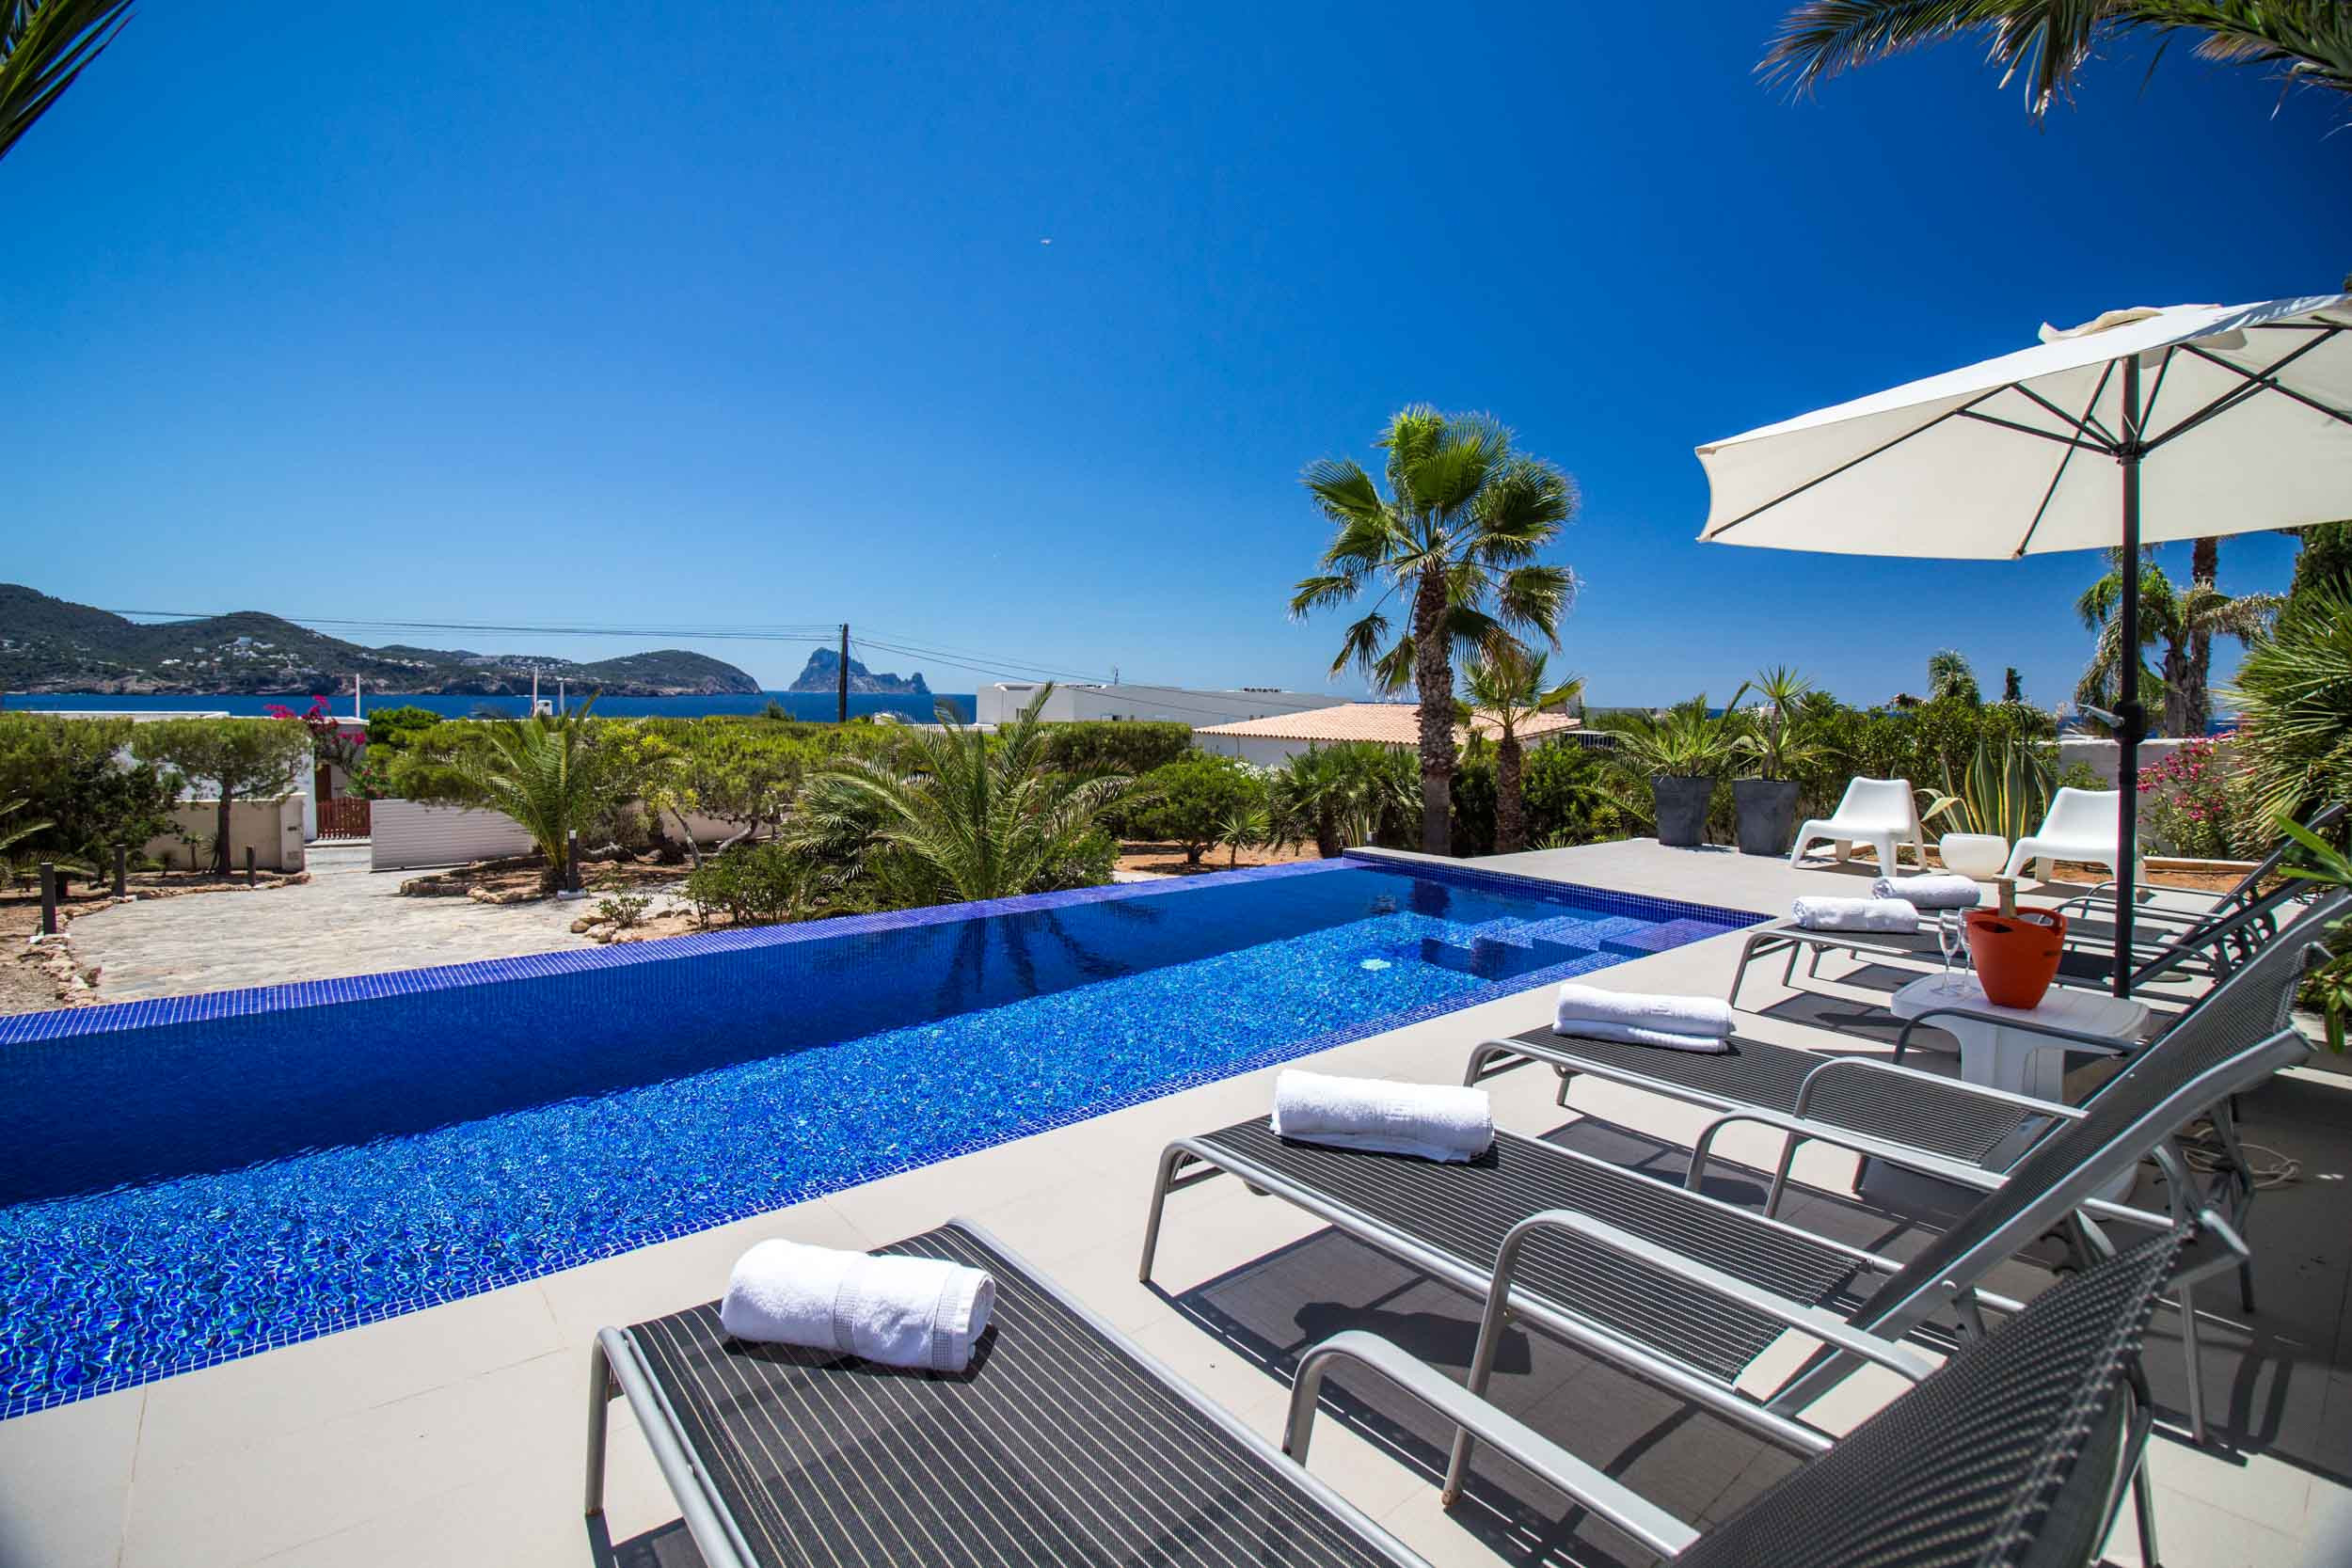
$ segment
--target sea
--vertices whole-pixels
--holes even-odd
[[[306,711],[314,694],[64,694],[10,692],[0,695],[0,708],[22,711],[206,711],[262,716],[275,705]],[[833,692],[764,691],[759,693],[647,697],[605,696],[596,700],[595,713],[607,718],[694,717],[763,713],[772,700],[796,720],[831,723],[837,716],[837,695]],[[405,705],[421,706],[446,717],[520,717],[529,710],[528,696],[369,693],[365,697],[365,711]],[[962,721],[972,721],[976,697],[968,692],[918,695],[850,693],[847,702],[851,719],[882,713],[895,714],[920,722],[934,722],[936,702],[949,703]],[[348,716],[353,699],[346,691],[329,698],[332,712]],[[576,709],[587,700],[585,693],[570,693],[565,702]],[[542,698],[553,702],[556,694],[551,688],[542,689]]]

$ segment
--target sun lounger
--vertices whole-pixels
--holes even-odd
[[[1733,1034],[1723,1053],[1678,1053],[1594,1039],[1542,1025],[1474,1046],[1464,1069],[1466,1085],[1527,1061],[1549,1067],[1561,1076],[1558,1102],[1565,1106],[1569,1081],[1579,1072],[1718,1111],[1752,1106],[1821,1121],[1992,1170],[2006,1169],[2053,1124],[2053,1110],[2039,1101],[1903,1067],[1899,1063],[1920,1027],[1967,1010],[1943,1007],[1904,1022],[1892,1057],[1826,1053],[1839,1039],[1823,1030],[1815,1050]],[[2264,958],[2266,948],[2161,1025],[2153,1039],[2170,1038],[2175,1031],[2228,1028],[2249,1039],[2285,1027],[2294,993],[2311,958],[2312,944],[2296,943]],[[2058,1048],[2115,1055],[2110,1040],[2054,1032]],[[2349,900],[2336,893],[2315,906],[2315,933]],[[1766,1212],[1775,1212],[1780,1193],[1777,1182]],[[2219,1015],[2191,1026],[2201,1011]]]
[[[1877,850],[1882,876],[1898,876],[1898,846],[1903,842],[1919,843],[1921,836],[1914,791],[1908,781],[1854,778],[1850,783],[1831,818],[1807,819],[1799,829],[1790,853],[1790,866],[1800,865],[1812,843],[1825,839],[1836,844],[1842,859],[1845,845],[1867,842]]]
[[[708,1568],[813,1564],[1222,1563],[1244,1560],[1305,1568],[1368,1568],[1421,1562],[1358,1512],[1024,1265],[979,1228],[961,1221],[882,1250],[947,1259],[990,1272],[997,1284],[993,1320],[968,1371],[954,1375],[895,1372],[849,1357],[736,1340],[720,1326],[717,1302],[628,1328],[600,1330],[592,1366],[586,1512],[601,1512],[608,1403],[626,1395]]]
[[[2186,1224],[2140,1243],[2045,1291],[1996,1333],[1963,1344],[1947,1361],[1746,1508],[1683,1547],[1672,1537],[1644,1540],[1683,1568],[1740,1568],[1835,1560],[1879,1564],[2089,1564],[2098,1554],[2130,1489],[2144,1562],[2159,1561],[2153,1506],[2143,1461],[2153,1419],[2137,1352],[2156,1302],[2167,1291],[2186,1291],[2201,1273],[2227,1266],[2242,1248],[2222,1222],[2206,1214],[2200,1223],[2221,1245],[2221,1256],[2184,1265],[2183,1253],[2197,1232]],[[1353,1351],[1327,1341],[1304,1356],[1293,1402],[1291,1451],[1301,1453],[1322,1357]],[[1505,1316],[1495,1299],[1482,1325],[1470,1398],[1482,1391]],[[1476,1433],[1459,1429],[1444,1485],[1449,1504],[1461,1495]],[[1994,1522],[1999,1545],[1978,1538],[1984,1525]]]
[[[2019,1565],[2029,1542],[2036,1568],[2077,1568],[2090,1560],[2131,1489],[2145,1555],[2153,1560],[2153,1518],[2139,1457],[2151,1426],[2136,1357],[2156,1298],[2172,1288],[2185,1228],[2153,1238],[2052,1290],[1997,1334],[1931,1372],[1891,1343],[1875,1347],[1920,1381],[1836,1444],[1811,1433],[1794,1447],[1806,1465],[1705,1535],[1387,1341],[1358,1331],[1326,1339],[1304,1358],[1281,1456],[972,1226],[960,1222],[889,1248],[986,1267],[998,1282],[996,1319],[971,1370],[954,1376],[888,1371],[856,1360],[734,1341],[718,1327],[716,1303],[599,1337],[593,1354],[585,1507],[600,1514],[610,1401],[625,1395],[677,1499],[689,1532],[708,1568],[781,1568],[785,1564],[1154,1564],[1161,1568],[1422,1563],[1304,1468],[1318,1393],[1327,1370],[1343,1360],[1384,1376],[1582,1506],[1689,1568],[1772,1561],[1776,1568],[1885,1568],[1934,1544],[1938,1560]]]
[[[1168,1193],[1223,1173],[1308,1211],[1342,1230],[1471,1294],[1486,1295],[1505,1240],[1522,1224],[1553,1229],[1521,1254],[1519,1276],[1508,1282],[1512,1308],[1564,1338],[1608,1354],[1649,1357],[1645,1372],[1677,1389],[1729,1387],[1786,1325],[1768,1312],[1681,1278],[1627,1247],[1661,1249],[1741,1283],[1821,1309],[1809,1333],[1829,1322],[1896,1338],[1955,1307],[1972,1323],[1984,1306],[2003,1307],[1979,1286],[1988,1271],[2080,1211],[2121,1223],[2162,1226],[2162,1218],[2097,1199],[2151,1155],[2167,1170],[2171,1202],[2186,1205],[2196,1185],[2169,1141],[2193,1117],[2309,1055],[2309,1044],[2292,1029],[2266,1036],[2208,1026],[2182,1032],[2167,1051],[2144,1053],[2084,1108],[2048,1107],[2058,1123],[2003,1173],[1818,1121],[1755,1107],[1725,1111],[1694,1149],[1689,1188],[1679,1188],[1537,1140],[1502,1133],[1481,1161],[1449,1165],[1284,1142],[1260,1118],[1171,1143],[1161,1156],[1138,1275],[1148,1282]],[[1907,1265],[1840,1244],[1696,1192],[1716,1130],[1738,1121],[1755,1122],[1947,1180],[1983,1196]],[[1807,1370],[1772,1395],[1764,1409],[1779,1417],[1802,1409],[1853,1368],[1845,1354]],[[2185,1310],[2184,1337],[2195,1387],[2195,1316]]]
[[[2135,945],[2134,988],[2173,977],[2217,977],[2246,958],[2278,927],[2279,917],[2309,890],[2289,882],[2230,912]],[[1831,954],[1912,964],[1941,963],[1943,955],[1937,931],[1930,922],[1912,934],[1807,929],[1786,917],[1748,928],[1726,998],[1736,1007],[1749,968],[1757,961],[1786,954],[1782,984],[1793,985],[1797,961],[1806,959],[1808,978],[1819,978],[1820,958]],[[2112,927],[2106,941],[2079,937],[2070,923],[2067,944],[2061,955],[2056,983],[2101,989],[2113,984]]]

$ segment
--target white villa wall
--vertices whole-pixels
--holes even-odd
[[[231,871],[243,872],[246,848],[252,848],[258,869],[291,873],[306,869],[305,797],[291,793],[272,800],[238,800],[230,803],[230,845]],[[170,809],[170,816],[189,836],[200,841],[195,852],[199,864],[208,863],[217,828],[218,798],[183,800]],[[142,853],[174,866],[186,866],[190,861],[190,847],[181,836],[167,833],[148,841]]]
[[[451,866],[480,860],[529,854],[534,847],[529,833],[510,817],[494,811],[436,806],[397,799],[374,800],[371,807],[371,871],[392,871]],[[732,837],[740,831],[741,824],[688,812],[684,823],[698,843],[706,845]],[[678,831],[678,817],[665,814],[662,826],[674,837]]]
[[[1193,689],[1132,684],[1107,685],[1057,685],[1041,716],[1053,722],[1112,720],[1181,721],[1195,728],[1337,705],[1348,699],[1322,694],[1281,691]],[[1034,696],[1041,683],[1001,683],[981,689],[975,696],[976,723],[991,725],[1010,722]]]
[[[444,866],[527,853],[533,847],[530,834],[511,818],[499,812],[427,805],[404,800],[377,800],[371,806],[371,870],[378,872]]]
[[[2058,741],[2059,770],[2078,762],[2089,765],[2108,787],[2116,786],[2120,771],[2121,751],[2119,742],[2099,737],[2068,736]],[[2177,738],[2152,738],[2141,741],[2137,755],[2138,766],[2144,769],[2154,766],[2189,742]]]

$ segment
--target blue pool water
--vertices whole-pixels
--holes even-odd
[[[1438,879],[1350,861],[1165,883],[858,919],[305,986],[0,1020],[0,1410],[3,1417],[453,1298],[712,1225],[1747,923],[1756,917],[1516,881]]]

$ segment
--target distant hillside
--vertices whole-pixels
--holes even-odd
[[[850,691],[858,693],[930,695],[921,672],[903,678],[893,673],[874,674],[853,657],[848,662]],[[813,650],[803,671],[787,689],[796,692],[837,691],[842,659],[834,649],[820,647]]]
[[[336,689],[357,673],[374,690],[410,694],[527,695],[535,671],[543,682],[562,678],[575,688],[629,696],[754,693],[760,688],[748,673],[691,650],[669,649],[585,663],[542,655],[494,655],[399,645],[371,648],[322,634],[256,610],[160,625],[139,625],[108,611],[52,597],[22,585],[0,584],[0,689],[47,693],[82,691],[130,694],[318,693]]]

